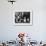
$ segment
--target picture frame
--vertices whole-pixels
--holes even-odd
[[[24,10],[22,11],[20,10],[20,11],[15,11],[15,15],[14,15],[14,24],[15,24],[15,26],[32,26],[33,23],[33,11],[32,10]],[[22,18],[19,18],[19,15],[20,17],[23,16]],[[24,21],[24,18],[26,18],[26,20]],[[26,15],[23,15],[23,14],[26,14]],[[20,14],[22,14],[20,15]],[[24,17],[24,16],[26,16]],[[18,21],[18,20],[20,20]],[[19,18],[19,19],[18,18]],[[22,18],[23,18],[23,19]],[[28,18],[28,19],[27,18]],[[17,20],[18,19],[18,20]],[[25,22],[26,21],[26,22]]]

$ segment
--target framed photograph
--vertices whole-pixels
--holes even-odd
[[[14,22],[16,26],[31,26],[32,24],[32,20],[33,22],[32,18],[33,16],[32,15],[32,11],[16,11],[15,14],[14,18],[15,16]]]

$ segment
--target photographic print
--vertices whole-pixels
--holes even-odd
[[[23,25],[21,26],[26,25],[24,26],[28,25],[32,25],[32,12],[28,11],[18,11],[16,12],[15,13],[15,25],[21,25],[19,26]]]

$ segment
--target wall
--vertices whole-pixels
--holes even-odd
[[[30,34],[32,39],[35,40],[39,41],[41,40],[45,41],[43,40],[46,40],[46,35],[45,37],[46,33],[46,1],[44,0],[17,0],[16,3],[13,4],[13,5],[9,2],[6,1],[8,0],[0,0],[0,40],[9,40],[13,39],[14,40],[17,36],[18,32],[25,32]],[[15,26],[14,23],[14,15],[15,11],[17,11],[18,10],[32,10],[33,12],[33,25],[31,26]]]

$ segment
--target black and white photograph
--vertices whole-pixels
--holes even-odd
[[[21,11],[19,12],[15,12],[15,25],[21,25],[19,26],[24,25],[32,25],[32,12],[28,11]]]

